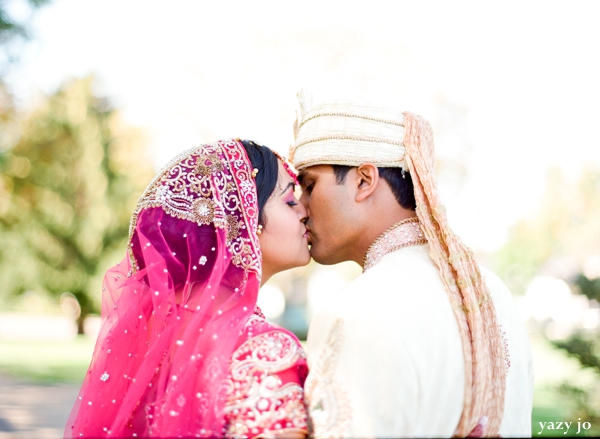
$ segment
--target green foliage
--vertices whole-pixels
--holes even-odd
[[[575,182],[570,180],[558,169],[549,170],[546,189],[536,213],[529,217],[523,219],[514,226],[505,245],[495,256],[497,272],[504,278],[513,293],[523,294],[531,279],[542,271],[555,276],[574,275],[590,256],[600,254],[600,179],[600,169],[588,166]]]
[[[595,300],[600,303],[600,278],[592,279],[588,279],[584,274],[579,274],[579,275],[575,282],[576,287],[579,289],[580,293],[586,296],[591,300]]]
[[[5,1],[0,2],[0,45],[5,43],[16,37],[27,37],[28,33],[24,24],[18,22],[11,17],[6,10]],[[27,2],[31,8],[37,8],[45,4],[49,3],[49,0],[27,0]]]
[[[0,184],[0,199],[7,199],[0,208],[0,223],[16,244],[12,249],[2,248],[4,272],[11,278],[9,293],[20,293],[27,289],[42,289],[56,296],[67,291],[74,294],[80,302],[83,316],[97,309],[95,298],[99,293],[99,285],[89,281],[106,269],[107,256],[125,248],[130,215],[141,192],[154,173],[149,161],[139,132],[125,125],[106,99],[97,97],[92,93],[94,81],[91,77],[70,82],[42,102],[35,111],[23,119],[19,129],[20,136],[12,148],[0,154],[1,177]]]
[[[600,279],[589,279],[580,272],[600,253],[600,169],[590,165],[577,177],[564,175],[559,169],[549,170],[545,192],[535,213],[516,224],[511,231],[506,244],[496,255],[496,269],[514,293],[523,294],[533,277],[542,274],[572,280],[574,291],[586,296],[593,305],[600,301]],[[549,341],[555,348],[578,361],[581,368],[592,372],[576,374],[553,389],[562,397],[557,403],[564,414],[557,418],[558,414],[552,411],[553,407],[545,407],[546,413],[537,413],[539,417],[548,416],[545,420],[552,421],[591,422],[593,429],[585,432],[586,436],[600,433],[600,327],[595,329],[576,329],[568,339]],[[581,381],[585,376],[585,383]]]
[[[591,368],[600,374],[600,340],[598,339],[598,335],[591,331],[577,331],[571,335],[567,340],[559,340],[553,341],[554,346],[565,351],[568,355],[577,359],[584,368]]]
[[[600,396],[600,386],[596,383],[585,389],[570,384],[566,382],[557,387],[563,395],[567,396],[574,406],[571,416],[571,420],[580,419],[584,422],[590,422],[593,428],[586,433],[591,436],[598,436],[600,433]]]
[[[11,50],[11,43],[20,40],[28,39],[30,36],[25,23],[19,22],[12,17],[10,15],[7,11],[6,2],[0,0],[0,73],[17,57],[15,54],[16,50]],[[49,0],[27,0],[26,2],[31,9],[35,9],[45,4],[49,3]]]
[[[581,419],[590,422],[594,428],[586,433],[593,436],[600,434],[600,327],[594,329],[578,330],[565,340],[556,340],[552,342],[555,347],[565,352],[569,356],[577,359],[583,368],[592,370],[597,378],[584,389],[567,381],[563,382],[558,388],[558,391],[569,399],[574,407],[571,411],[571,420]],[[600,279],[589,280],[584,274],[579,274],[575,283],[576,288],[591,301],[597,301],[600,296]]]

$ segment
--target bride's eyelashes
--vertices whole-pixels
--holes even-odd
[[[295,187],[293,186],[289,186],[288,188],[289,192],[286,197],[285,202],[285,203],[291,207],[298,205],[297,199],[295,198],[294,193]]]
[[[293,190],[288,196],[285,202],[288,205],[291,207],[298,205],[298,203],[294,195]]]

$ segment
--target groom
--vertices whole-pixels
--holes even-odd
[[[338,101],[313,106],[306,94],[299,94],[301,113],[295,127],[296,140],[292,153],[303,191],[301,202],[308,208],[307,223],[313,259],[325,265],[351,260],[363,266],[363,273],[336,295],[314,318],[309,329],[307,347],[310,372],[304,388],[316,437],[442,437],[474,435],[530,436],[533,375],[529,339],[509,291],[498,277],[477,265],[471,252],[449,228],[443,206],[439,204],[434,176],[433,138],[430,124],[419,116],[390,109]]]

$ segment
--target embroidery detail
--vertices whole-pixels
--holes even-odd
[[[236,217],[232,215],[228,215],[226,218],[227,226],[227,239],[228,241],[232,241],[236,239],[239,235],[239,228],[238,221]]]
[[[345,135],[330,135],[328,136],[321,136],[302,141],[296,144],[296,149],[308,144],[322,141],[327,140],[353,140],[369,142],[381,143],[385,143],[400,146],[404,146],[403,142],[393,139],[389,139],[367,136]]]
[[[138,269],[131,247],[131,241],[139,213],[145,209],[159,207],[171,216],[197,223],[199,226],[213,224],[216,228],[227,229],[227,247],[232,255],[232,262],[245,270],[252,270],[260,276],[260,250],[257,236],[249,231],[257,230],[258,222],[258,212],[256,187],[251,175],[252,170],[243,146],[238,140],[230,139],[200,146],[181,153],[163,168],[147,188],[138,203],[130,224],[128,252],[132,268],[130,275]]]
[[[199,224],[203,224],[207,225],[213,222],[214,218],[215,208],[215,204],[212,200],[204,198],[198,198],[193,202],[191,212],[195,214],[193,220]]]
[[[204,158],[198,162],[196,167],[195,172],[203,176],[207,176],[214,172],[220,172],[224,169],[220,159],[218,155],[213,153],[214,154],[209,154]]]
[[[504,352],[506,367],[507,373],[511,365],[510,354],[510,353],[508,340],[506,336],[506,332],[503,329],[502,325],[499,325],[499,328],[500,332],[504,345]]]
[[[312,115],[306,118],[299,124],[298,129],[302,127],[306,123],[311,120],[319,117],[328,116],[348,117],[353,118],[358,118],[378,122],[399,126],[404,127],[404,123],[400,122],[396,120],[373,117],[365,115],[343,112],[320,112]]]
[[[277,152],[273,151],[274,155],[276,155],[282,163],[283,166],[288,175],[291,177],[295,185],[299,185],[299,181],[298,181],[296,173],[292,170],[286,158],[277,153]]]
[[[252,437],[272,431],[282,432],[289,429],[307,431],[307,416],[303,401],[303,389],[296,381],[284,384],[277,373],[293,367],[298,361],[305,358],[304,352],[295,339],[287,333],[276,331],[271,331],[252,338],[241,345],[234,353],[232,357],[230,377],[226,384],[227,388],[227,401],[225,407],[225,413],[228,421],[226,437]],[[259,318],[255,313],[248,323],[253,325]]]
[[[263,319],[267,319],[266,318],[264,314],[259,306],[256,306],[254,310],[253,314]]]
[[[334,322],[330,331],[324,348],[318,357],[318,361],[309,375],[305,384],[305,399],[312,424],[314,437],[325,438],[336,438],[343,437],[350,423],[352,411],[351,405],[347,395],[335,377],[335,366],[343,341],[343,322],[339,319]]]
[[[399,222],[395,224],[373,241],[368,250],[365,256],[363,264],[363,273],[375,265],[386,255],[399,249],[408,246],[428,243],[421,228],[418,218],[414,217]]]

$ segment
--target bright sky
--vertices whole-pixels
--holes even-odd
[[[220,138],[239,137],[257,140],[285,154],[293,140],[292,127],[297,106],[295,94],[302,86],[312,91],[315,101],[332,98],[366,100],[422,114],[433,123],[436,134],[436,148],[446,171],[441,175],[442,193],[452,225],[468,245],[480,250],[494,250],[503,243],[509,226],[536,208],[548,169],[556,164],[575,179],[585,163],[600,165],[600,2],[534,2],[316,1],[286,2],[246,1],[56,0],[36,13],[32,23],[34,41],[26,47],[20,68],[12,75],[11,84],[24,102],[28,102],[40,91],[49,93],[67,78],[95,73],[100,81],[99,91],[110,96],[129,122],[146,128],[157,168],[181,150]]]

